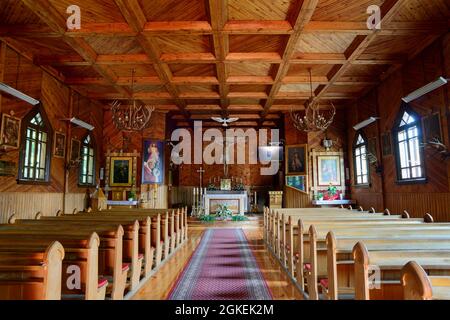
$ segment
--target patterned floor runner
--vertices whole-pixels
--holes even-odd
[[[169,295],[169,300],[272,300],[272,296],[264,279],[242,229],[207,229],[197,249]]]

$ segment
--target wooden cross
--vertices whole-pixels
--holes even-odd
[[[197,173],[199,173],[200,184],[200,188],[203,188],[203,173],[205,173],[205,171],[201,166],[199,170],[197,170]]]

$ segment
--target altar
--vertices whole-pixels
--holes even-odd
[[[220,205],[228,205],[228,208],[235,214],[244,215],[248,210],[248,196],[246,191],[206,191],[203,197],[203,201],[206,215],[214,214]]]

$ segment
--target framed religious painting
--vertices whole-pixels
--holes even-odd
[[[133,180],[132,182],[133,170],[133,157],[110,157],[110,187],[128,187],[132,186]]]
[[[231,179],[221,179],[221,191],[231,191],[232,189],[232,183]]]
[[[55,132],[54,137],[54,151],[53,153],[55,157],[60,158],[64,158],[65,156],[66,139],[66,135],[63,133],[59,132]]]
[[[303,192],[307,193],[307,176],[286,176],[286,186],[297,190]]]
[[[440,118],[440,114],[437,112],[422,118],[422,120],[424,132],[423,137],[424,135],[424,142],[427,143],[431,141],[435,141],[438,140],[439,142],[443,142]]]
[[[152,140],[144,140],[143,145],[143,154],[142,177],[142,184],[157,184],[161,185],[164,184],[165,175],[164,172],[164,142],[160,141]]]
[[[286,175],[306,175],[308,168],[308,147],[306,143],[302,145],[298,145],[286,146]]]
[[[80,149],[81,145],[80,141],[76,139],[72,139],[71,141],[70,154],[70,160],[73,161],[78,161],[80,158]]]
[[[20,137],[21,119],[7,114],[3,114],[2,118],[1,127],[0,139],[3,146],[14,148],[19,148],[20,142]]]
[[[327,186],[331,185],[336,186],[341,186],[341,161],[340,156],[317,156],[318,180],[318,186]]]
[[[392,149],[391,136],[391,132],[384,132],[386,133],[382,134],[382,155],[385,156],[383,157],[392,155]]]

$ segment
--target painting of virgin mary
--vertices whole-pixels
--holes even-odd
[[[143,146],[143,159],[142,180],[142,184],[164,184],[164,145],[162,141],[145,140]]]

